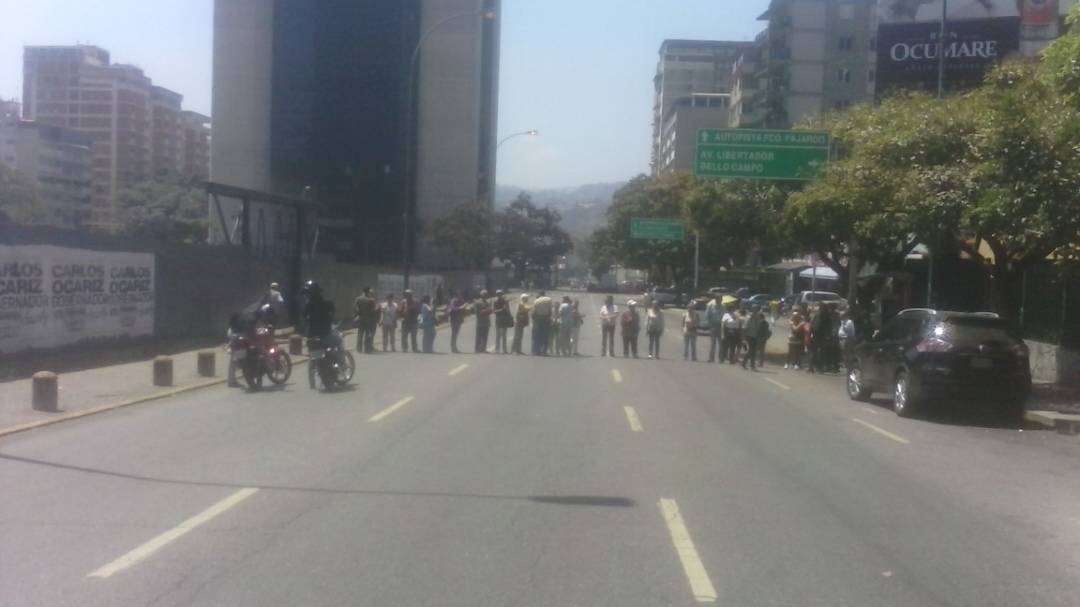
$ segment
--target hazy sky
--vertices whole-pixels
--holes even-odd
[[[751,39],[763,25],[755,20],[769,0],[504,0],[499,131],[503,135],[532,128],[542,131],[539,137],[510,140],[500,151],[498,182],[523,187],[558,187],[625,179],[646,170],[650,152],[652,83],[659,45],[664,38]],[[114,61],[139,65],[156,83],[184,94],[186,108],[210,114],[212,0],[0,0],[0,98],[21,97],[22,46],[27,45],[90,43],[109,49]]]

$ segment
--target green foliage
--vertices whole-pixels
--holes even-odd
[[[436,245],[450,252],[470,268],[479,269],[487,269],[495,255],[495,215],[490,206],[482,202],[470,202],[457,206],[446,216],[435,222],[432,233]]]
[[[1074,5],[1067,19],[1071,32],[1052,43],[1043,53],[1043,67],[1041,75],[1045,83],[1074,111],[1080,111],[1080,32],[1080,4]]]
[[[691,182],[683,200],[683,215],[691,231],[701,235],[701,262],[708,267],[741,267],[777,261],[790,250],[789,242],[782,228],[781,221],[788,193],[799,186],[748,180],[695,181]]]
[[[657,241],[630,239],[631,219],[639,218],[674,219],[683,220],[683,204],[694,178],[684,174],[674,174],[657,179],[650,178],[643,175],[636,177],[614,194],[612,204],[608,210],[608,235],[617,244],[616,255],[621,264],[630,267],[650,270],[659,275],[670,273],[677,282],[686,275],[692,259],[692,242]]]
[[[540,208],[535,205],[528,194],[522,192],[515,200],[497,216],[497,226],[495,238],[495,252],[498,257],[513,264],[519,276],[523,275],[527,268],[550,270],[558,257],[564,255],[574,249],[570,235],[560,227],[561,217],[557,211],[546,207]]]
[[[208,224],[208,205],[205,193],[199,183],[191,180],[173,180],[161,182],[153,181],[143,182],[117,192],[117,220],[120,233],[131,237],[151,239],[162,242],[191,244],[205,242]]]
[[[50,213],[41,202],[35,182],[21,173],[0,162],[0,223],[9,222],[23,224],[37,224],[49,221]]]

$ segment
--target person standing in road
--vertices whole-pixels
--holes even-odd
[[[721,296],[715,296],[707,303],[705,320],[709,329],[710,341],[710,350],[708,362],[712,363],[715,359],[722,363],[724,358],[722,335],[723,331],[722,323],[723,317],[723,309],[719,297]]]
[[[762,325],[766,322],[761,310],[761,306],[754,306],[753,310],[746,320],[743,331],[743,338],[745,339],[747,350],[743,357],[742,366],[746,370],[748,363],[750,369],[756,370],[757,366],[757,357],[759,350],[758,340],[761,334]]]
[[[781,303],[778,298],[771,298],[768,304],[771,318],[771,324],[775,326],[776,322],[779,320]]]
[[[466,314],[466,305],[464,300],[459,291],[453,291],[447,309],[447,315],[450,323],[451,333],[451,353],[460,353],[457,345],[459,333]]]
[[[379,323],[382,329],[382,352],[396,351],[396,332],[398,312],[398,307],[394,300],[393,294],[388,294],[386,301],[380,308],[380,318]]]
[[[402,319],[402,338],[401,340],[403,352],[409,352],[409,348],[410,342],[414,353],[419,352],[417,335],[418,331],[418,320],[420,311],[418,302],[413,297],[413,292],[407,289],[401,302],[399,311]]]
[[[605,299],[605,303],[600,310],[600,321],[602,333],[602,356],[615,356],[615,334],[616,326],[619,315],[618,309],[614,302],[613,296],[609,295]]]
[[[660,346],[661,340],[664,330],[664,317],[658,302],[654,302],[652,307],[647,310],[646,317],[646,332],[649,342],[649,359],[660,359]]]
[[[474,352],[487,354],[487,346],[489,333],[491,324],[492,310],[490,302],[488,300],[488,291],[482,290],[479,297],[474,303],[474,310],[476,317],[476,332]]]
[[[271,306],[278,323],[283,326],[287,324],[288,316],[288,312],[284,298],[281,292],[280,285],[276,282],[272,282],[269,286],[268,291],[264,298],[263,303]]]
[[[533,305],[532,318],[534,327],[533,334],[533,354],[544,356],[549,355],[551,329],[553,321],[553,301],[544,291],[540,291]]]
[[[361,296],[357,297],[354,302],[354,318],[357,324],[357,334],[356,351],[369,354],[374,353],[374,335],[378,319],[377,303],[370,287],[363,287]]]
[[[856,327],[850,310],[846,310],[842,313],[838,333],[840,348],[843,364],[845,369],[850,369],[851,358],[856,339]]]
[[[831,342],[835,338],[836,332],[830,307],[826,304],[820,304],[817,313],[811,321],[811,335],[809,373],[820,373],[825,371],[829,368],[828,353]]]
[[[638,341],[641,325],[641,320],[636,308],[637,304],[633,299],[628,302],[628,309],[621,314],[620,321],[623,344],[623,350],[624,358],[629,358],[632,353],[634,358],[638,358]]]
[[[568,356],[572,355],[571,344],[572,329],[574,324],[574,314],[572,302],[570,296],[564,296],[558,310],[558,336],[556,348],[557,355]]]
[[[696,347],[697,339],[697,333],[699,321],[698,314],[692,303],[686,308],[682,318],[682,328],[684,340],[684,360],[690,360],[697,361],[697,351]]]
[[[514,336],[512,344],[512,350],[514,354],[519,355],[523,354],[522,348],[523,344],[524,331],[530,325],[530,315],[529,296],[526,294],[522,294],[515,315]]]
[[[738,353],[739,343],[739,318],[733,306],[729,306],[724,314],[722,318],[723,336],[723,354],[720,359],[726,359],[729,364],[735,364]]]
[[[763,319],[757,341],[758,350],[757,359],[758,367],[764,367],[765,363],[765,356],[768,342],[772,336],[772,324],[763,307],[762,312]]]
[[[576,299],[573,302],[573,326],[571,332],[572,353],[575,357],[579,355],[580,330],[584,322],[585,315],[580,310],[580,301]]]
[[[423,353],[435,353],[433,348],[436,335],[436,321],[434,308],[430,296],[424,295],[421,300],[419,319],[419,325],[422,332]]]
[[[514,317],[510,309],[510,305],[504,295],[503,291],[499,290],[496,293],[496,297],[493,305],[494,319],[496,331],[496,340],[495,353],[507,354],[510,352],[507,339],[509,329],[514,326]]]
[[[784,369],[800,369],[808,328],[801,314],[797,311],[792,313],[790,320],[790,330],[788,340],[788,355]]]

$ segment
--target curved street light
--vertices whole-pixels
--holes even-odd
[[[497,143],[496,151],[505,143],[511,139],[521,136],[536,136],[539,134],[539,130],[531,129],[530,130],[514,133],[505,137]]]
[[[445,17],[428,28],[420,35],[411,55],[408,75],[405,142],[406,156],[404,161],[405,193],[405,203],[403,211],[403,230],[402,247],[404,288],[408,290],[411,267],[410,254],[410,243],[413,199],[415,192],[413,174],[413,130],[416,70],[420,52],[425,42],[435,31],[452,22],[463,19],[479,17],[485,21],[496,19],[496,12],[491,9],[465,12]]]

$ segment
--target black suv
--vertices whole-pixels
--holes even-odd
[[[1012,417],[1022,416],[1025,402],[1031,390],[1031,379],[1028,348],[1007,321],[992,313],[965,313],[909,308],[890,320],[869,340],[855,346],[847,378],[847,394],[854,400],[864,401],[875,391],[892,391],[894,411],[899,415],[906,417],[916,414],[920,408],[934,401],[962,401],[985,409],[988,403],[998,411]]]

